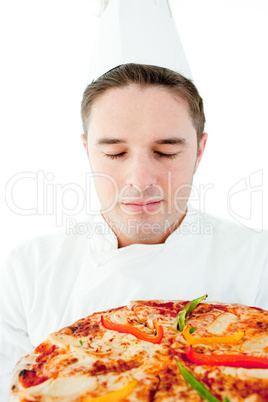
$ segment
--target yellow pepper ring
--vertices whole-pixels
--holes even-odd
[[[238,342],[244,337],[245,331],[240,331],[232,335],[224,336],[218,337],[220,336],[212,337],[196,337],[191,335],[189,331],[190,331],[190,325],[187,325],[183,331],[182,333],[186,341],[191,345],[202,344],[206,344],[227,343],[234,343]]]
[[[114,402],[118,402],[125,398],[130,394],[131,394],[138,384],[138,381],[135,379],[130,380],[126,385],[119,389],[115,391],[110,392],[104,395],[98,397],[88,398],[83,399],[83,402],[109,402],[113,401]]]

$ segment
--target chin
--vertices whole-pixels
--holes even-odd
[[[166,228],[167,227],[163,224],[159,224],[159,222],[152,223],[146,222],[138,222],[134,225],[130,225],[125,228],[126,229],[124,235],[133,240],[138,241],[148,241],[153,239],[159,236],[165,232]]]

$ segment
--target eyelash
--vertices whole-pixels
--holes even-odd
[[[104,156],[112,160],[117,159],[125,155],[125,152],[121,152],[123,153],[113,154],[104,154]],[[155,152],[160,158],[164,158],[171,159],[175,158],[178,155],[176,154],[167,154],[159,152]]]
[[[163,158],[172,159],[176,157],[178,155],[176,154],[168,154],[157,152],[156,152],[159,157]]]
[[[114,160],[112,159],[117,159],[121,157],[126,153],[124,152],[117,154],[104,154],[104,156],[108,158]]]

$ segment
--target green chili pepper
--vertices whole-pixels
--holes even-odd
[[[211,394],[209,390],[202,385],[195,377],[191,375],[189,371],[184,367],[175,359],[178,367],[183,377],[188,384],[194,389],[198,392],[201,397],[209,402],[221,402],[220,400]],[[230,402],[228,398],[224,398],[223,402]]]
[[[177,317],[178,321],[177,328],[182,332],[185,327],[186,316],[191,314],[191,313],[198,304],[202,301],[207,298],[208,295],[207,294],[194,300],[186,304],[183,308],[179,313]]]

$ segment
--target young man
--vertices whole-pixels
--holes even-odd
[[[268,233],[259,234],[193,210],[188,203],[193,177],[204,152],[207,136],[204,132],[204,116],[202,100],[192,82],[172,71],[160,67],[129,64],[120,66],[103,75],[86,89],[82,103],[82,115],[84,130],[83,140],[95,178],[96,186],[101,205],[101,214],[87,222],[92,232],[92,236],[84,235],[59,233],[34,240],[12,253],[2,273],[1,284],[1,396],[8,389],[9,374],[18,359],[43,340],[51,333],[93,312],[126,304],[130,299],[192,299],[208,292],[210,300],[225,302],[238,302],[268,309],[266,292],[268,277]]]
[[[117,67],[86,88],[82,104],[82,115],[84,131],[83,140],[95,179],[97,191],[101,204],[102,215],[117,236],[119,248],[133,244],[155,244],[164,243],[167,237],[178,228],[186,213],[188,199],[191,189],[193,176],[198,166],[204,151],[207,138],[207,134],[203,132],[205,120],[202,101],[193,84],[182,76],[160,67],[132,65]],[[102,173],[101,179],[97,172]]]

